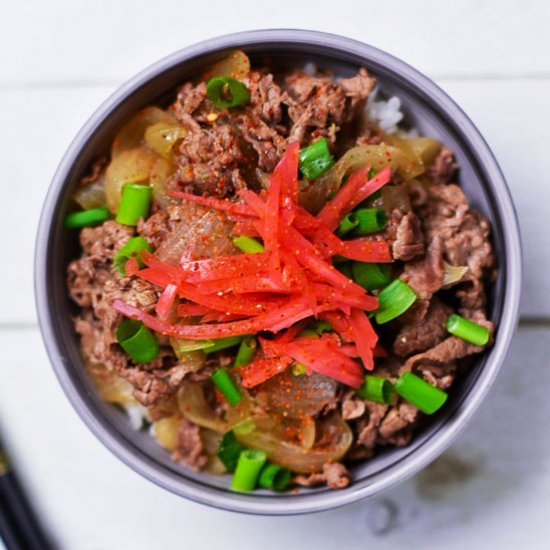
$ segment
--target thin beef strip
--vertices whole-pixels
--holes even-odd
[[[203,443],[200,436],[200,427],[184,418],[180,422],[177,433],[177,437],[176,448],[172,456],[174,460],[185,464],[197,470],[202,468],[207,463],[208,458],[204,452]]]
[[[459,165],[455,162],[453,152],[448,148],[443,146],[432,165],[428,166],[426,171],[429,178],[436,184],[450,182]]]
[[[336,134],[342,124],[350,121],[357,112],[358,107],[368,98],[376,83],[375,79],[369,75],[363,67],[356,76],[335,82],[332,78],[320,76],[310,76],[303,72],[297,71],[290,73],[285,80],[286,88],[283,100],[288,107],[288,113],[292,122],[292,126],[289,133],[289,141],[312,141],[317,138],[323,136],[327,137],[331,142],[335,141]]]
[[[328,462],[323,465],[323,471],[318,473],[314,473],[307,475],[298,475],[293,478],[293,482],[297,485],[311,487],[311,486],[326,485],[330,488],[335,489],[340,489],[348,486],[350,481],[349,472],[343,464],[336,462]]]
[[[137,366],[132,365],[127,355],[121,349],[116,341],[115,332],[121,317],[112,307],[112,300],[119,298],[132,305],[148,310],[152,309],[157,300],[157,294],[151,285],[140,279],[122,278],[117,275],[112,267],[112,258],[116,250],[123,246],[133,233],[132,229],[109,220],[101,226],[82,230],[81,235],[82,257],[70,263],[68,270],[68,286],[71,297],[84,309],[75,321],[75,328],[80,335],[84,354],[91,362],[101,364],[130,382],[135,388],[134,395],[139,402],[145,405],[152,405],[174,393],[190,367],[177,362],[172,352],[165,348],[156,359],[148,364]]]
[[[426,351],[444,340],[447,335],[446,328],[446,322],[449,315],[453,310],[434,297],[431,302],[426,316],[422,319],[414,320],[404,324],[394,340],[393,350],[399,357],[407,357],[415,353]]]

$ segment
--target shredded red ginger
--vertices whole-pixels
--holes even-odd
[[[270,331],[279,334],[273,339],[260,338],[262,352],[248,365],[239,369],[244,387],[252,387],[281,372],[293,363],[302,363],[310,373],[315,371],[353,387],[359,387],[363,381],[363,367],[370,371],[374,366],[373,356],[378,354],[377,337],[365,312],[376,310],[379,301],[335,268],[330,260],[335,254],[363,262],[392,262],[388,242],[366,238],[344,241],[332,233],[341,219],[361,202],[389,181],[391,174],[388,166],[368,181],[368,166],[354,173],[316,217],[298,205],[298,144],[291,144],[271,176],[269,190],[258,194],[250,190],[240,191],[240,203],[173,191],[174,196],[222,211],[249,235],[261,237],[266,251],[256,254],[243,254],[193,261],[182,261],[179,267],[162,262],[151,253],[144,251],[142,258],[146,267],[140,270],[132,263],[131,273],[163,289],[155,309],[157,316],[117,299],[113,303],[114,309],[128,317],[139,320],[156,332],[182,339],[208,339]],[[336,332],[316,338],[298,336],[301,330],[310,318],[326,319]],[[186,300],[174,308],[177,297]],[[194,318],[193,325],[187,322],[190,316]],[[180,319],[173,323],[174,312]],[[361,358],[363,366],[355,358]]]

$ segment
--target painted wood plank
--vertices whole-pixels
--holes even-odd
[[[154,61],[178,49],[209,37],[248,29],[265,28],[306,28],[341,34],[370,43],[391,53],[434,76],[505,76],[548,73],[550,5],[543,0],[465,0],[453,3],[430,0],[380,2],[380,0],[342,0],[336,9],[320,8],[317,1],[279,0],[275,9],[267,9],[263,3],[238,0],[228,3],[216,3],[214,9],[206,12],[202,3],[176,0],[101,2],[86,2],[82,0],[31,1],[6,4],[2,8],[0,40],[0,51],[13,53],[3,56],[0,82],[5,84],[27,82],[89,82],[94,80],[121,82]]]
[[[550,384],[550,327],[521,328],[499,379],[475,419],[449,450],[419,475],[376,499],[330,512],[305,517],[267,518],[230,514],[185,501],[157,487],[128,469],[96,440],[78,418],[61,391],[50,368],[37,330],[0,331],[0,345],[5,355],[0,370],[0,427],[32,499],[62,548],[74,550],[132,548],[136,550],[169,547],[185,541],[185,547],[220,547],[230,540],[232,548],[273,550],[283,548],[317,549],[337,546],[353,550],[373,547],[384,550],[404,548],[446,549],[480,548],[488,540],[500,550],[521,546],[535,550],[542,549],[550,534],[547,518],[547,504],[550,493],[550,440],[545,436],[550,417],[547,389]],[[529,374],[525,370],[525,356],[529,357]]]
[[[33,323],[35,318],[32,284],[32,265],[34,242],[42,201],[57,163],[76,132],[101,101],[113,90],[110,86],[0,91],[0,125],[5,129],[0,135],[0,147],[10,154],[4,155],[0,168],[0,186],[10,201],[0,217],[0,229],[3,235],[15,235],[15,238],[4,238],[3,255],[7,262],[0,287],[0,323]],[[516,203],[522,227],[526,264],[522,314],[531,317],[550,317],[550,294],[541,292],[550,268],[550,218],[546,212],[546,205],[550,204],[550,186],[546,184],[546,174],[550,173],[550,158],[547,153],[547,145],[550,141],[550,128],[542,122],[550,119],[550,84],[550,80],[456,82],[442,81],[443,86],[477,123],[496,153],[507,177]]]

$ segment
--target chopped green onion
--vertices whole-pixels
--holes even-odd
[[[368,178],[371,179],[376,175],[376,170],[374,168],[370,168],[369,172],[368,173]]]
[[[214,345],[215,341],[210,339],[196,340],[181,339],[179,338],[171,337],[170,342],[175,353],[177,357],[181,360],[187,353],[192,351],[203,350]]]
[[[368,263],[355,261],[351,263],[351,278],[358,284],[367,290],[372,290],[381,288],[387,286],[391,280],[391,268],[389,264]]]
[[[345,216],[339,224],[336,232],[340,237],[344,236],[351,231],[358,227],[359,223],[358,219],[353,212]]]
[[[396,279],[387,286],[378,294],[379,306],[375,313],[375,318],[377,323],[382,324],[390,321],[404,313],[416,301],[417,296],[410,286],[400,279]]]
[[[128,183],[123,186],[121,202],[119,208],[116,218],[117,223],[131,226],[135,226],[140,218],[146,218],[149,212],[152,195],[152,189],[150,186],[136,183]]]
[[[333,332],[333,327],[326,321],[321,320],[317,320],[310,324],[305,329],[301,330],[298,334],[299,337],[317,337],[321,336],[324,332]]]
[[[241,82],[231,77],[214,77],[208,81],[206,93],[209,100],[213,102],[216,107],[224,109],[242,106],[246,105],[250,100],[250,93],[246,86]]]
[[[224,396],[231,406],[237,405],[241,399],[242,395],[239,389],[225,368],[221,367],[213,373],[211,377],[213,381],[222,394]]]
[[[258,450],[245,449],[240,453],[234,475],[231,484],[231,488],[237,491],[244,492],[252,491],[256,486],[260,472],[267,459],[267,455],[264,451]]]
[[[296,376],[301,376],[307,373],[306,366],[300,363],[294,363],[291,370],[293,375]]]
[[[237,465],[238,460],[240,453],[246,448],[239,442],[232,429],[224,434],[217,451],[217,455],[229,472],[233,472]]]
[[[384,229],[387,221],[387,214],[385,210],[381,208],[364,208],[356,210],[352,213],[358,221],[358,225],[354,230],[354,235],[365,235],[378,232]]]
[[[154,359],[158,356],[160,349],[159,343],[153,333],[142,323],[138,321],[129,319],[125,319],[117,326],[116,333],[116,338],[118,342],[127,354],[137,363],[145,363]]]
[[[290,470],[276,464],[268,463],[262,469],[259,476],[258,485],[264,488],[277,491],[281,491],[287,488],[291,479],[291,474]]]
[[[483,346],[487,344],[490,337],[490,333],[488,329],[465,318],[456,314],[452,314],[448,318],[446,327],[448,332],[466,341],[478,346]]]
[[[251,362],[252,358],[253,358],[257,348],[257,339],[253,336],[248,336],[241,341],[237,354],[234,361],[234,366],[238,367],[246,365]]]
[[[152,246],[147,242],[145,238],[139,236],[130,239],[127,243],[118,250],[114,257],[113,262],[118,273],[122,276],[126,276],[126,271],[125,266],[127,261],[132,258],[136,259],[137,263],[141,269],[144,265],[140,254],[145,250],[152,252],[153,250]]]
[[[70,213],[66,215],[64,222],[65,228],[74,229],[98,225],[109,219],[109,210],[105,207],[100,207],[77,212]]]
[[[356,391],[357,395],[363,399],[374,401],[378,403],[385,404],[390,403],[393,391],[393,385],[388,379],[370,375],[365,375],[364,382]]]
[[[445,392],[435,387],[416,375],[410,372],[406,372],[397,379],[394,387],[396,392],[419,409],[426,414],[432,414],[442,407],[448,397]]]
[[[337,265],[337,269],[343,274],[351,280],[353,278],[352,271],[352,267],[350,262],[349,261],[345,261],[345,262],[340,263]]]
[[[308,180],[312,180],[316,179],[332,167],[335,162],[330,152],[326,138],[321,138],[308,146],[300,150],[299,155],[299,168],[301,172]]]
[[[250,237],[241,235],[233,238],[232,240],[234,245],[243,252],[251,254],[264,252],[265,249],[262,243],[255,239]]]
[[[231,337],[226,337],[214,339],[212,344],[203,348],[203,350],[206,354],[226,349],[233,347],[241,343],[241,342],[245,336],[229,336]]]

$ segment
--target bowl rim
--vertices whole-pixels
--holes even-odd
[[[70,144],[53,177],[42,210],[35,247],[35,295],[38,318],[43,340],[56,375],[72,406],[95,436],[115,455],[134,470],[163,488],[197,502],[218,508],[244,513],[270,515],[292,515],[328,510],[371,497],[396,485],[420,470],[445,450],[469,421],[489,391],[504,360],[517,326],[521,284],[521,242],[516,212],[504,177],[490,148],[473,123],[457,104],[429,78],[399,59],[377,48],[350,38],[318,31],[289,29],[262,29],[222,35],[202,41],[182,49],[150,65],[117,89],[91,116]],[[62,360],[48,297],[47,271],[50,231],[58,198],[63,191],[67,177],[83,146],[96,128],[115,108],[143,85],[174,66],[210,52],[238,47],[246,48],[267,43],[278,45],[300,45],[340,51],[384,65],[390,71],[422,88],[445,114],[459,125],[467,147],[483,167],[491,184],[489,192],[500,217],[506,220],[502,235],[506,276],[502,290],[507,298],[502,309],[497,338],[475,382],[461,403],[440,429],[404,459],[388,468],[390,475],[383,475],[371,482],[367,479],[342,490],[273,498],[260,498],[254,495],[241,495],[198,484],[179,476],[182,481],[176,486],[172,476],[160,470],[153,459],[140,455],[115,433],[108,430],[84,403]]]

